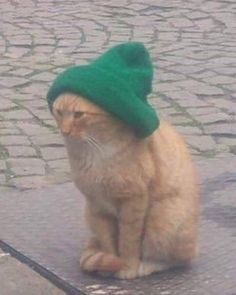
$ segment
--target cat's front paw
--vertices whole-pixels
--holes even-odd
[[[121,270],[115,273],[115,277],[119,279],[133,279],[139,276],[139,263],[137,262],[138,263],[129,264],[125,265]]]
[[[94,253],[89,253],[89,251],[85,251],[82,255],[80,261],[80,266],[82,271],[89,272],[98,272],[105,273],[108,275],[115,272],[123,267],[123,263],[120,259],[120,258],[112,254],[105,253],[101,251],[93,252]]]

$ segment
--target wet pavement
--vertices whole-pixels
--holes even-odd
[[[236,20],[236,0],[209,1],[205,0],[136,1],[130,0],[72,1],[6,1],[0,0],[0,212],[0,239],[9,244],[21,253],[57,273],[62,280],[89,294],[214,294],[236,295],[235,275],[236,271],[235,251],[236,205],[235,201],[236,177]],[[112,45],[129,40],[143,41],[150,52],[155,66],[154,89],[151,99],[160,116],[170,121],[184,135],[196,163],[199,167],[202,191],[201,255],[193,268],[182,273],[176,272],[150,277],[133,283],[102,281],[81,275],[77,269],[76,258],[87,233],[83,226],[81,199],[70,183],[69,168],[64,145],[48,110],[45,98],[48,87],[58,73],[71,65],[85,63]],[[9,259],[0,253],[0,270]],[[14,288],[9,293],[0,294],[14,295]],[[41,294],[54,294],[52,290]],[[31,269],[33,275],[39,275]]]

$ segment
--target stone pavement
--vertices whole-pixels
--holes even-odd
[[[13,258],[9,255],[4,253],[0,251],[0,283],[1,281],[0,288],[0,295],[11,295],[15,294],[20,295],[36,295],[40,294],[38,290],[41,290],[41,294],[60,295],[66,294],[65,293],[53,285],[47,280],[25,265],[21,263],[17,260]]]
[[[1,192],[14,188],[20,189],[46,186],[50,184],[68,181],[68,165],[64,148],[46,104],[45,98],[48,87],[57,74],[67,67],[76,63],[83,64],[107,48],[119,42],[130,40],[136,40],[144,42],[150,51],[155,67],[153,102],[160,114],[170,120],[186,137],[187,142],[191,145],[192,153],[198,158],[218,157],[224,154],[236,155],[236,67],[236,5],[235,0],[220,1],[184,0],[165,1],[157,0],[134,1],[128,0],[102,1],[29,1],[12,1],[0,0],[1,21],[0,46],[0,121],[0,173]]]
[[[225,184],[235,181],[235,165],[232,165],[236,152],[236,0],[167,0],[147,0],[143,1],[125,0],[85,0],[54,1],[50,0],[36,1],[0,0],[0,166],[0,195],[10,195],[26,189],[34,189],[47,188],[70,181],[69,168],[63,143],[48,110],[45,98],[48,87],[57,74],[70,65],[85,63],[114,44],[129,40],[143,41],[150,51],[155,66],[154,89],[151,100],[161,116],[168,119],[183,134],[191,149],[192,154],[197,163],[211,163],[210,159],[216,160],[218,164],[213,168],[227,174]],[[226,197],[221,209],[217,209],[218,214],[235,222],[235,204]],[[220,189],[228,186],[219,181],[214,184]],[[212,210],[207,214],[214,220]]]
[[[26,256],[46,269],[49,273],[43,273],[46,278],[71,295],[81,294],[134,295],[192,295],[236,295],[235,275],[236,271],[236,220],[235,207],[236,173],[231,172],[236,165],[236,159],[229,158],[202,160],[198,162],[200,175],[201,191],[203,197],[202,204],[202,216],[200,224],[200,255],[191,268],[166,272],[131,281],[123,281],[112,279],[105,279],[83,274],[79,270],[78,260],[89,234],[86,228],[83,217],[84,207],[84,198],[75,188],[72,184],[53,185],[48,188],[30,190],[20,193],[7,193],[0,197],[0,235],[4,242],[18,250],[16,257]],[[31,264],[36,271],[40,270],[36,264],[20,259],[27,264]],[[52,273],[64,281],[59,281],[52,277]],[[31,295],[41,294],[39,290]],[[8,295],[19,295],[13,292]],[[28,285],[27,280],[25,280],[26,288]],[[225,162],[227,166],[227,171],[224,166]],[[3,245],[4,251],[8,249]],[[0,288],[2,279],[0,275]],[[51,295],[45,291],[45,295]],[[11,249],[7,252],[12,253]]]

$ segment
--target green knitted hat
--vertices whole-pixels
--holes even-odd
[[[135,133],[138,137],[147,137],[158,127],[159,121],[155,111],[147,102],[147,95],[152,91],[152,84],[153,70],[149,54],[142,43],[134,42],[127,42],[114,47],[109,50],[89,64],[84,66],[75,66],[66,70],[58,76],[48,91],[47,98],[50,109],[52,109],[53,102],[61,93],[69,92],[81,95],[104,109],[118,118],[133,129]]]

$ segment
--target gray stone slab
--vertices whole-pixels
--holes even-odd
[[[198,163],[201,177],[202,215],[200,227],[200,255],[191,268],[182,270],[169,271],[161,274],[155,274],[145,278],[128,281],[123,281],[95,277],[83,274],[79,271],[78,260],[81,250],[89,234],[85,226],[83,216],[84,200],[82,195],[76,190],[72,184],[59,185],[43,189],[18,193],[6,193],[0,197],[0,237],[7,243],[35,261],[53,272],[66,281],[87,294],[148,294],[152,295],[161,294],[185,295],[194,294],[204,295],[213,294],[231,295],[236,294],[236,283],[235,279],[236,267],[236,233],[235,229],[236,219],[235,194],[236,186],[236,160],[232,158],[223,158],[218,160],[205,159]]]
[[[0,295],[41,295],[45,294],[56,295],[61,295],[66,294],[56,287],[44,278],[42,277],[34,271],[24,264],[13,258],[9,256],[2,263],[0,258]]]

